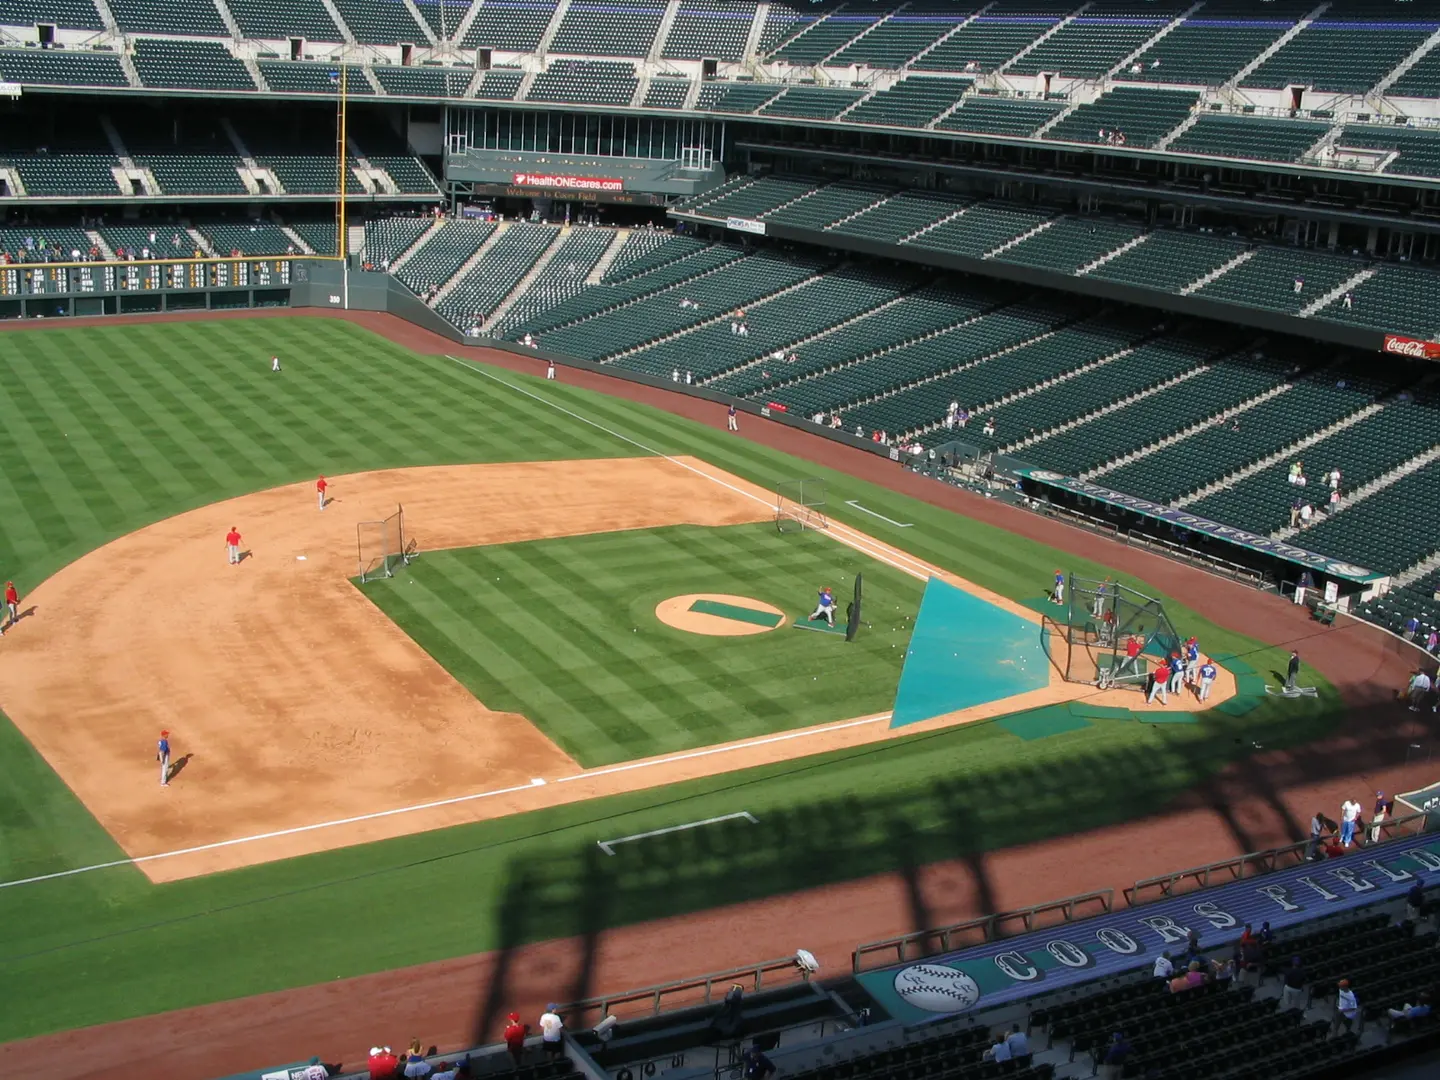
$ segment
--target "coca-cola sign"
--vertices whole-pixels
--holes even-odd
[[[1385,334],[1383,352],[1419,359],[1440,359],[1440,343],[1433,342],[1392,334]]]

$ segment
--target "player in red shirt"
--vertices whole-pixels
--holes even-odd
[[[227,548],[229,563],[233,565],[241,563],[241,547],[242,539],[237,527],[233,526],[231,530],[227,533],[225,539]]]
[[[1158,667],[1152,672],[1152,681],[1147,698],[1147,704],[1152,704],[1157,694],[1161,697],[1162,703],[1168,705],[1168,696],[1167,689],[1171,674],[1171,670],[1167,662],[1162,660]]]
[[[325,477],[321,474],[316,483],[316,488],[317,492],[319,509],[323,511],[326,504],[326,491],[328,487],[328,483]]]
[[[13,626],[19,617],[18,606],[19,601],[18,594],[13,581],[7,581],[4,595],[6,607],[8,614],[8,624],[0,626],[0,636],[4,633],[7,626]]]

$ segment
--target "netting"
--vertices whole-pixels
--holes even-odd
[[[1141,685],[1151,668],[1160,660],[1181,648],[1184,640],[1175,629],[1160,601],[1112,580],[1099,581],[1069,575],[1064,596],[1053,612],[1045,616],[1042,630],[1044,645],[1052,663],[1067,681],[1092,684],[1101,687]],[[1135,656],[1129,655],[1134,641]]]
[[[777,528],[780,532],[796,531],[806,529],[823,529],[829,527],[826,512],[826,481],[816,478],[781,481],[777,486],[776,495],[775,519]]]

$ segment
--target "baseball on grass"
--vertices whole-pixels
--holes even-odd
[[[961,1012],[973,1007],[980,999],[980,990],[974,979],[966,973],[951,967],[933,964],[921,964],[906,968],[895,974],[894,985],[897,994],[908,1004],[927,1011],[941,1013]]]

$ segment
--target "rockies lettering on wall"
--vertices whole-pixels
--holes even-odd
[[[1351,856],[1340,864],[1308,864],[1196,893],[980,945],[922,962],[859,974],[860,983],[896,1018],[911,1023],[939,1014],[963,1013],[982,1003],[987,1007],[1149,965],[1160,950],[1184,945],[1192,928],[1210,951],[1225,948],[1237,938],[1244,924],[1269,921],[1275,931],[1319,916],[1403,896],[1420,873],[1440,872],[1440,839],[1430,833],[1389,841],[1372,857]]]

